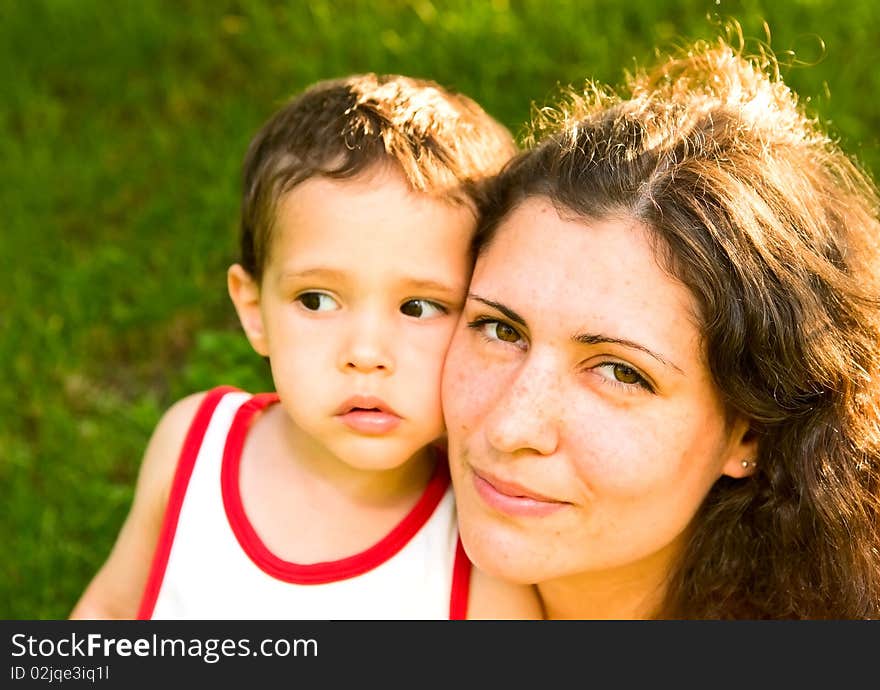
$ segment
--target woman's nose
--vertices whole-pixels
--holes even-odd
[[[525,452],[549,455],[555,452],[558,446],[560,425],[559,410],[559,379],[552,368],[526,364],[519,370],[510,385],[502,389],[493,409],[486,418],[486,433],[488,442],[498,451],[509,454]]]

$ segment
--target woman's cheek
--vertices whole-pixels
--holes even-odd
[[[441,400],[448,429],[465,430],[467,420],[473,419],[477,401],[475,400],[477,388],[473,379],[477,375],[474,368],[457,357],[451,364],[448,360],[444,372],[441,389]]]
[[[485,414],[500,384],[499,369],[466,345],[453,339],[444,367],[441,392],[443,408],[448,427],[466,430]]]
[[[643,495],[654,487],[673,481],[682,461],[681,455],[676,449],[677,443],[669,428],[657,427],[629,409],[618,414],[594,410],[589,414],[584,410],[579,416],[579,423],[568,425],[570,455],[581,483],[598,491],[623,498],[633,498]]]

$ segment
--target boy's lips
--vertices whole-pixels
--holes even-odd
[[[396,428],[402,421],[401,416],[381,399],[374,396],[365,396],[357,395],[348,399],[337,408],[336,415],[344,425],[357,432],[370,435],[381,435],[389,432]]]

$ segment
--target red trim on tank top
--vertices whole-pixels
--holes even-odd
[[[159,537],[137,615],[137,620],[149,620],[152,616],[167,566],[183,502],[191,475],[208,426],[216,408],[223,396],[231,392],[240,392],[239,389],[229,386],[221,386],[208,391],[201,402],[191,422],[181,450],[164,515]]]
[[[464,550],[460,537],[458,536],[457,541],[452,580],[449,620],[463,620],[467,618],[467,614],[472,566],[471,562]]]
[[[278,396],[273,393],[256,395],[239,408],[232,423],[224,451],[221,474],[222,496],[225,509],[232,530],[246,554],[264,572],[277,579],[295,584],[319,584],[348,579],[374,569],[394,556],[411,540],[426,523],[442,499],[450,483],[448,464],[439,450],[434,472],[420,499],[405,517],[382,539],[362,552],[342,559],[311,564],[299,564],[283,560],[270,551],[255,531],[244,510],[239,485],[241,454],[247,432],[255,415],[269,405],[278,401]]]

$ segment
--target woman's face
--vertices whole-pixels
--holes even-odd
[[[727,422],[719,393],[711,380],[702,349],[694,299],[687,288],[658,266],[645,226],[626,218],[591,222],[561,218],[548,200],[539,197],[526,200],[507,217],[477,262],[465,308],[445,363],[442,394],[449,439],[449,453],[464,546],[474,563],[493,574],[520,582],[543,582],[612,571],[629,572],[633,577],[664,573],[704,496],[722,473],[739,478],[752,471],[741,464],[756,452],[744,422]]]

